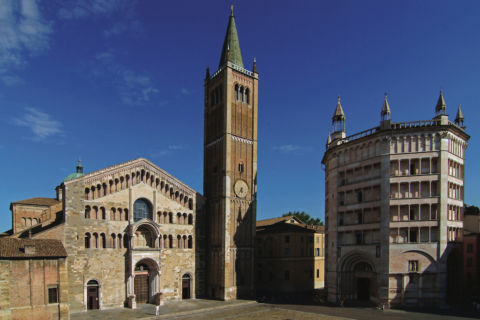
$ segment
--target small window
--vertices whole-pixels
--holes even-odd
[[[473,265],[473,260],[470,256],[468,259],[467,257],[467,267],[472,267]]]
[[[472,245],[471,243],[467,245],[467,253],[472,253],[473,251],[473,243]]]
[[[285,236],[285,243],[289,243],[290,241],[290,236],[286,235],[288,236]]]
[[[315,256],[320,256],[320,248],[316,248],[315,251]]]
[[[58,303],[58,292],[57,287],[52,287],[48,288],[48,303]]]
[[[320,276],[320,269],[317,269],[317,273],[316,277],[319,278]]]
[[[244,166],[243,162],[240,162],[238,165],[238,170],[241,174],[244,170]]]
[[[418,260],[409,260],[408,263],[408,271],[411,272],[418,272],[419,268],[418,267]]]

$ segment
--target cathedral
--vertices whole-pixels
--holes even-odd
[[[35,198],[11,202],[12,230],[5,233],[0,241],[17,241],[18,253],[0,250],[0,260],[17,259],[42,259],[49,262],[33,266],[53,275],[29,281],[30,291],[12,284],[2,289],[9,290],[9,313],[5,318],[14,318],[26,308],[40,317],[46,314],[66,318],[69,312],[120,307],[136,308],[139,303],[161,303],[176,300],[203,297],[227,300],[253,296],[254,290],[253,267],[256,209],[258,75],[254,61],[252,72],[246,69],[243,62],[232,8],[217,70],[211,74],[207,67],[204,83],[204,180],[203,195],[182,182],[147,159],[139,158],[85,174],[80,160],[75,172],[67,176],[56,188],[56,198]],[[57,248],[54,252],[45,249],[46,241],[51,241]],[[15,290],[26,290],[22,297],[14,294]],[[10,278],[16,267],[10,267]],[[31,302],[38,297],[40,302]]]

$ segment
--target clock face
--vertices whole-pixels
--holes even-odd
[[[248,186],[246,182],[242,180],[237,180],[234,186],[234,190],[236,195],[241,198],[243,198],[247,196],[248,192]]]

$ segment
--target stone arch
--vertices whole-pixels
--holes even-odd
[[[337,291],[338,299],[361,300],[369,300],[378,297],[377,290],[377,276],[374,263],[367,253],[355,250],[341,258],[338,264],[339,271],[338,274]]]
[[[148,225],[144,224],[140,225],[135,231],[134,236],[135,234],[134,243],[134,248],[156,248],[155,244],[157,236],[155,230]]]
[[[133,277],[133,289],[131,293],[135,294],[137,304],[138,303],[154,303],[155,298],[160,289],[159,284],[159,280],[160,266],[157,261],[150,258],[142,258],[134,264]]]

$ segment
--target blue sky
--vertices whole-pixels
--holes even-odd
[[[75,167],[79,155],[87,172],[139,157],[145,157],[201,193],[203,177],[203,80],[207,64],[212,71],[217,69],[231,3],[224,1],[145,1],[123,0],[15,1],[3,0],[0,9],[0,208],[0,229],[5,230],[11,226],[10,202],[37,196],[54,197],[54,189]],[[260,75],[259,104],[259,127],[258,218],[274,217],[290,210],[305,211],[315,217],[324,217],[324,176],[321,161],[337,98],[340,94],[347,119],[347,135],[378,125],[384,92],[388,92],[393,121],[410,121],[432,118],[439,90],[443,88],[449,115],[454,119],[458,104],[462,104],[468,132],[472,137],[467,153],[466,203],[478,205],[476,181],[480,180],[480,169],[474,164],[480,157],[475,140],[480,131],[473,120],[480,120],[478,105],[480,77],[480,1],[255,1],[234,1],[236,21],[245,65],[250,70],[255,57]]]

